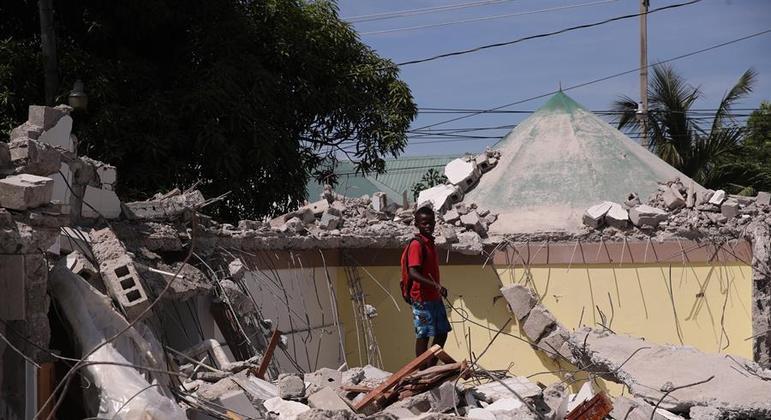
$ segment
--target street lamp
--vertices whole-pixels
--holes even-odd
[[[85,111],[88,104],[88,96],[84,90],[84,83],[80,80],[76,80],[73,86],[73,88],[68,97],[68,103],[73,109]]]

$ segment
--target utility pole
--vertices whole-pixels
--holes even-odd
[[[55,96],[58,89],[58,68],[56,50],[56,44],[54,24],[54,13],[52,0],[38,0],[41,34],[41,47],[44,60],[44,74],[45,104],[48,106],[53,106],[55,101]]]
[[[640,0],[640,91],[641,103],[637,112],[642,128],[641,145],[646,148],[649,148],[648,127],[648,73],[647,50],[647,16],[649,4],[649,0]]]

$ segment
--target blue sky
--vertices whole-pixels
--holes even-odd
[[[568,86],[639,67],[639,17],[587,29],[455,57],[402,67],[401,76],[409,85],[419,107],[487,109],[550,92],[561,86]],[[502,0],[494,4],[456,10],[354,24],[363,42],[381,54],[397,63],[602,20],[639,11],[638,0],[509,0]],[[696,4],[651,14],[648,19],[649,47],[648,60],[652,63],[771,28],[771,0],[705,0]],[[699,108],[715,108],[724,93],[748,67],[753,67],[759,75],[753,94],[738,106],[753,109],[763,100],[771,100],[771,32],[755,38],[676,61],[672,64],[688,81],[703,90],[702,100],[695,105]],[[639,76],[635,73],[566,92],[591,110],[606,110],[617,96],[624,94],[639,98]],[[341,18],[470,2],[474,0],[338,0]],[[424,143],[432,140],[412,140],[404,155],[443,154],[458,154],[481,151],[495,139],[474,139],[463,141]],[[541,13],[424,29],[381,34],[364,34],[368,32],[577,5],[596,2],[592,5]],[[493,114],[473,117],[435,128],[488,127],[515,124],[524,117],[518,114]],[[428,125],[457,115],[420,113],[413,123],[413,128]],[[513,110],[533,110],[545,102],[545,98],[506,108]],[[676,0],[650,0],[651,9],[681,2]],[[503,136],[507,128],[473,133],[485,136]]]

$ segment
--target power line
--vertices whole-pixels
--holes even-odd
[[[638,67],[633,69],[617,73],[552,91],[485,110],[475,111],[463,116],[456,117],[446,120],[420,127],[413,130],[420,130],[446,124],[452,122],[472,117],[480,114],[494,112],[511,106],[520,104],[550,96],[562,91],[572,90],[601,82],[629,74],[638,72],[641,69]],[[650,64],[646,67],[650,68],[658,64],[664,64],[699,54],[766,34],[771,32],[771,28],[762,31],[714,45],[667,59],[660,61],[656,64]]]
[[[377,35],[398,32],[403,32],[440,27],[466,23],[478,22],[520,16],[570,9],[609,3],[619,1],[617,0],[603,0],[586,3],[569,5],[530,11],[512,13],[465,19],[439,23],[414,26],[365,32],[361,32],[360,35]]]
[[[341,19],[350,23],[358,23],[389,19],[427,14],[437,12],[441,12],[497,4],[516,0],[484,0],[474,2],[453,4],[451,5],[438,6],[414,9],[389,12],[384,12],[343,18]]]
[[[399,66],[418,64],[445,58],[473,53],[488,49],[511,45],[525,41],[557,35],[577,30],[585,29],[594,27],[617,21],[633,18],[654,13],[661,11],[678,8],[701,2],[702,0],[692,0],[687,2],[670,5],[650,10],[644,13],[637,13],[619,16],[592,23],[575,26],[570,27],[550,32],[527,36],[509,41],[483,45],[478,47],[441,54],[426,58],[407,61],[396,64]]]

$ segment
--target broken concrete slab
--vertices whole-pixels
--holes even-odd
[[[627,385],[632,394],[654,403],[660,400],[668,390],[684,385],[696,384],[669,392],[660,407],[671,412],[687,414],[690,408],[697,405],[717,407],[724,415],[757,418],[771,417],[771,381],[763,378],[771,378],[771,371],[765,370],[753,362],[736,356],[727,357],[721,354],[703,353],[691,347],[658,345],[638,338],[593,330],[586,328],[572,334],[569,342],[572,350],[581,354],[579,365],[589,370],[601,372],[616,372],[611,378]]]
[[[16,127],[12,129],[9,135],[11,141],[18,140],[16,139],[23,138],[38,139],[43,132],[43,128],[39,126],[32,124],[27,121],[21,125]]]
[[[531,310],[537,303],[537,299],[530,289],[525,286],[519,284],[515,284],[500,289],[503,296],[507,301],[512,312],[519,322],[529,314]]]
[[[279,397],[275,397],[264,401],[263,405],[268,411],[278,415],[280,419],[295,420],[299,415],[312,409],[309,406],[295,401],[285,400]]]
[[[331,230],[338,229],[342,223],[341,216],[332,214],[333,213],[329,211],[325,211],[322,215],[319,224],[319,228],[326,230]]]
[[[460,220],[460,216],[461,216],[456,209],[450,209],[443,215],[443,220],[447,223],[451,224],[459,220]]]
[[[30,105],[28,109],[28,117],[27,121],[31,124],[42,128],[42,130],[49,130],[55,126],[61,119],[69,114],[68,110],[62,108],[34,105]],[[71,127],[71,116],[70,118],[70,129]]]
[[[454,227],[449,225],[441,225],[439,230],[442,237],[444,237],[448,244],[458,243],[459,241],[457,234]]]
[[[583,223],[588,226],[593,228],[597,228],[603,225],[605,215],[610,209],[613,203],[607,201],[591,207],[586,210],[582,218]]]
[[[283,399],[296,400],[301,400],[305,398],[305,384],[300,374],[288,373],[283,373],[279,375],[278,384],[279,397]]]
[[[459,187],[451,185],[447,185],[441,184],[422,191],[418,194],[417,205],[418,208],[428,205],[432,207],[435,212],[442,213],[446,210],[453,204],[462,200],[463,194]]]
[[[543,351],[552,358],[556,359],[564,357],[565,359],[570,360],[572,356],[570,353],[564,354],[564,350],[568,350],[564,346],[570,335],[570,333],[558,324],[557,327],[546,336],[539,341],[537,346],[539,350]]]
[[[757,206],[767,206],[771,205],[771,193],[762,191],[757,194],[755,202]]]
[[[38,207],[50,202],[53,192],[53,180],[49,178],[27,174],[21,174],[7,177],[0,180],[0,206],[14,210],[25,210]]]
[[[530,312],[522,325],[522,329],[526,336],[533,342],[537,342],[550,331],[551,328],[556,324],[556,320],[552,314],[547,309],[541,305],[536,305]]]
[[[559,419],[563,419],[567,413],[567,411],[569,396],[567,388],[565,384],[558,382],[546,387],[543,391],[543,400],[545,405],[549,407],[549,411],[545,417],[557,420]]]
[[[120,217],[121,213],[121,203],[118,197],[114,191],[97,188],[87,185],[83,197],[83,205],[81,211],[81,216],[85,218],[94,218],[103,217],[107,219],[116,219]]]
[[[644,401],[638,399],[630,398],[623,396],[618,396],[613,401],[613,410],[610,416],[615,419],[638,420],[665,420],[682,417],[666,412],[661,408],[657,409],[654,415],[654,407]]]
[[[481,176],[481,172],[477,166],[476,161],[472,160],[467,160],[462,158],[458,158],[450,162],[445,166],[444,173],[450,183],[459,187],[464,193],[468,191],[477,183]]]
[[[47,176],[60,170],[61,164],[61,153],[49,145],[29,138],[19,138],[8,144],[11,161],[16,173],[24,173],[42,176]]]
[[[739,202],[732,198],[731,198],[724,201],[721,205],[721,214],[728,219],[733,218],[738,216],[739,212]]]
[[[677,188],[674,185],[662,193],[662,198],[666,207],[671,210],[680,208],[685,207],[686,204],[685,199]]]
[[[605,219],[604,220],[607,225],[619,229],[626,229],[629,225],[629,215],[628,211],[623,208],[620,204],[616,203],[611,203],[611,207],[605,215]]]
[[[127,211],[128,218],[133,219],[155,220],[172,219],[177,217],[191,209],[196,209],[204,205],[206,201],[201,192],[197,190],[187,191],[182,193],[177,190],[163,195],[157,196],[150,200],[133,202],[123,204]]]
[[[541,388],[531,382],[526,377],[518,376],[503,379],[499,381],[495,381],[473,387],[472,392],[477,399],[488,403],[492,403],[500,399],[513,397],[511,390],[513,390],[523,398],[528,399],[540,396],[542,392]]]
[[[718,206],[722,204],[722,203],[726,198],[726,192],[723,190],[716,190],[709,199],[708,202],[711,204],[718,205]]]
[[[647,226],[656,227],[659,223],[667,220],[668,214],[666,211],[646,205],[640,205],[629,210],[629,216],[632,223],[638,227]]]
[[[460,217],[460,221],[466,228],[474,231],[480,234],[486,233],[479,216],[476,211],[472,211]]]
[[[228,412],[236,413],[240,416],[248,418],[261,418],[262,416],[260,412],[254,407],[243,390],[233,390],[221,395],[216,399],[216,403]]]
[[[49,144],[68,152],[75,152],[76,145],[71,134],[73,120],[70,116],[66,115],[58,120],[55,125],[47,129],[44,127],[43,133],[38,137],[38,141]]]
[[[311,408],[315,408],[327,410],[341,410],[353,413],[353,411],[339,396],[332,388],[325,386],[308,397],[308,404]]]
[[[313,372],[305,374],[304,377],[305,382],[307,382],[320,388],[325,387],[329,387],[336,390],[342,385],[342,372],[334,369],[326,368],[322,368]]]
[[[441,413],[446,412],[454,408],[461,400],[459,391],[454,382],[455,381],[446,381],[437,387],[429,391],[431,398],[431,411]]]

